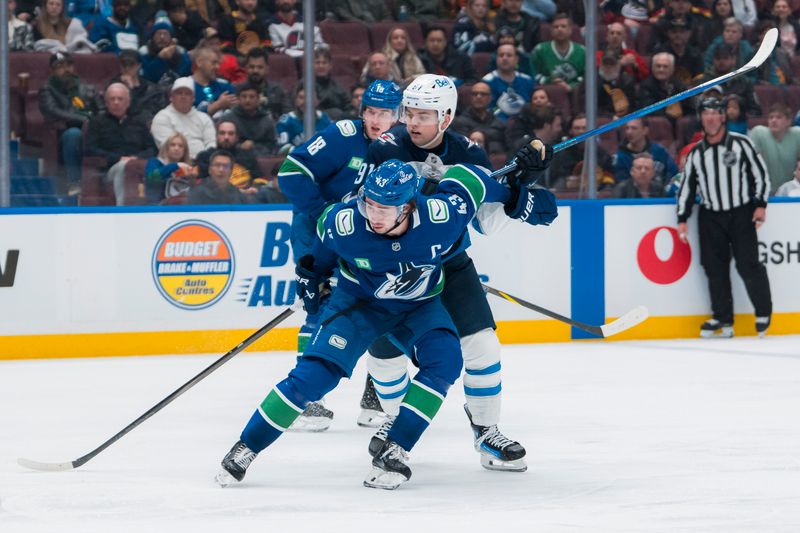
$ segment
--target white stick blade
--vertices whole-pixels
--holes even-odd
[[[648,309],[644,306],[639,306],[610,323],[601,326],[601,330],[603,333],[603,337],[609,337],[631,328],[641,323],[648,318],[649,314]]]
[[[749,62],[745,64],[742,68],[750,68],[757,67],[763,64],[772,53],[777,43],[779,36],[779,30],[776,28],[771,28],[765,35],[759,48]]]
[[[18,458],[17,463],[21,466],[32,470],[50,472],[71,470],[74,468],[72,462],[56,463],[47,463],[35,461],[24,458]]]

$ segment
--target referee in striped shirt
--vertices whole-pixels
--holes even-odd
[[[736,262],[736,269],[743,280],[749,297],[755,309],[757,331],[762,337],[769,326],[772,310],[771,294],[766,268],[759,260],[756,230],[764,223],[770,184],[766,165],[747,136],[728,132],[725,125],[725,104],[718,98],[705,96],[698,109],[704,136],[688,154],[678,193],[677,204],[678,232],[681,240],[687,243],[688,229],[687,222],[698,192],[701,199],[699,210],[700,261],[707,275],[713,318],[701,325],[701,337],[733,337],[733,304],[730,275],[731,254]]]

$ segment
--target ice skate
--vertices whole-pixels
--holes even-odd
[[[357,420],[357,424],[362,427],[370,427],[377,428],[382,424],[386,416],[382,408],[373,383],[371,378],[367,376],[365,388],[362,397],[360,405],[362,410]]]
[[[724,323],[718,320],[712,318],[702,324],[700,336],[703,338],[732,338],[734,335],[733,327],[732,323]]]
[[[391,490],[395,489],[405,482],[409,480],[411,476],[411,470],[408,465],[410,459],[407,451],[403,449],[399,444],[387,439],[372,461],[373,468],[369,473],[364,481],[364,486],[372,488],[379,488],[387,490]]]
[[[771,323],[771,316],[759,317],[757,316],[755,319],[755,325],[757,333],[760,338],[764,338]]]
[[[386,414],[383,422],[376,433],[373,436],[370,441],[368,448],[370,456],[376,457],[386,441],[390,430],[396,418],[395,416]]]
[[[222,467],[215,477],[216,482],[222,487],[226,487],[236,482],[241,482],[244,478],[248,467],[257,456],[257,453],[250,450],[240,439],[231,449],[221,462]]]
[[[334,413],[324,407],[322,400],[315,402],[310,402],[302,413],[297,417],[288,430],[299,432],[321,432],[327,430],[330,426],[333,419]]]
[[[464,407],[468,417],[475,437],[474,446],[481,458],[481,465],[485,468],[491,470],[522,472],[527,471],[527,465],[524,459],[526,452],[522,445],[504,436],[495,425],[489,426],[481,426],[473,423],[471,413],[465,403]]]

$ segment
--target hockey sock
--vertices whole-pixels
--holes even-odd
[[[465,369],[463,377],[463,383],[466,401],[475,424],[486,426],[496,425],[499,421],[501,406],[501,395],[502,389],[501,378],[500,345],[494,330],[488,328],[471,335],[460,338]]]
[[[410,381],[407,371],[408,358],[403,355],[386,359],[381,359],[368,355],[367,367],[374,384],[376,392],[385,413],[397,417],[402,400],[408,389]]]
[[[305,321],[298,332],[297,351],[299,355],[303,354],[313,334],[317,327],[321,313],[321,310],[314,314],[307,314]]]
[[[427,375],[425,371],[420,371],[411,382],[401,404],[398,416],[388,434],[388,438],[401,446],[408,452],[412,449],[437,413],[443,402],[450,384],[440,378]]]
[[[277,384],[269,393],[250,418],[241,435],[241,440],[252,450],[257,453],[271,444],[286,431],[311,401],[317,401],[335,387],[343,375],[341,369],[333,363],[313,357],[302,357],[286,379]]]

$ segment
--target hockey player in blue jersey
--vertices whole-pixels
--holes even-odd
[[[402,94],[398,85],[390,81],[376,80],[369,85],[362,96],[361,120],[340,120],[314,135],[307,141],[293,150],[279,169],[278,176],[280,188],[294,206],[290,240],[295,260],[309,253],[315,237],[316,220],[326,206],[340,200],[360,183],[359,172],[369,145],[397,121]],[[291,430],[304,431],[325,431],[330,425],[334,414],[319,402],[314,402],[296,421]],[[384,420],[381,412],[372,387],[367,387],[362,400],[362,412],[358,420],[359,425],[377,427]],[[302,353],[318,321],[318,314],[308,314],[298,336],[298,353]]]
[[[240,437],[222,461],[216,480],[222,487],[243,479],[255,456],[281,436],[307,405],[334,389],[343,376],[349,378],[358,359],[375,339],[385,334],[420,366],[403,395],[395,421],[372,461],[372,469],[363,483],[368,487],[393,489],[412,477],[407,456],[438,411],[451,385],[458,379],[463,365],[457,331],[439,296],[444,284],[442,254],[457,242],[482,202],[500,202],[512,217],[531,220],[536,217],[527,206],[536,200],[530,191],[505,187],[490,178],[487,169],[471,165],[455,165],[440,180],[436,193],[426,197],[419,196],[419,177],[411,165],[390,159],[369,174],[356,199],[328,207],[320,217],[311,253],[300,258],[296,267],[297,289],[308,312],[315,313],[319,307],[321,283],[338,267],[337,281],[314,335],[293,370],[269,392],[248,421]]]
[[[444,256],[445,283],[442,299],[458,330],[463,354],[465,370],[463,382],[466,399],[465,409],[474,433],[474,445],[485,468],[495,470],[523,471],[527,469],[524,447],[503,435],[498,428],[501,408],[501,377],[500,344],[495,331],[493,316],[474,265],[466,250],[470,243],[468,235],[465,231]],[[458,93],[450,78],[426,73],[416,78],[404,91],[401,119],[406,124],[393,127],[371,145],[362,169],[362,175],[389,159],[398,159],[415,164],[428,181],[435,183],[450,164],[465,163],[491,167],[485,151],[464,137],[447,130],[455,117]],[[373,455],[380,450],[398,412],[400,402],[410,385],[406,360],[388,338],[382,338],[370,347],[367,367],[387,418],[370,442],[369,451]],[[516,154],[518,174],[510,178],[512,182],[535,180],[548,167],[553,151],[540,143],[536,150],[528,144]],[[497,204],[486,204],[478,211],[473,226],[485,233],[493,233],[508,221],[508,210]],[[548,225],[556,216],[555,196],[543,189],[523,189],[535,197],[536,219]]]

